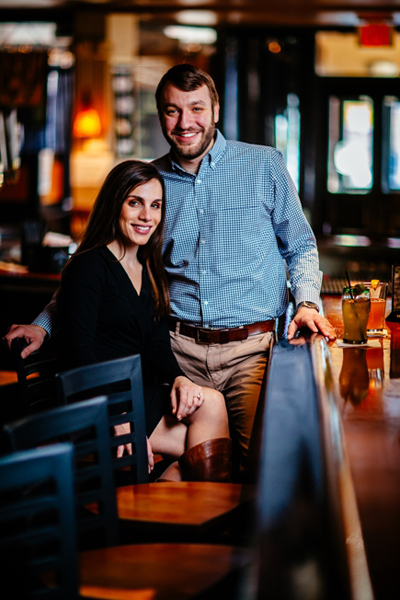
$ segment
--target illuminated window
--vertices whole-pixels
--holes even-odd
[[[289,172],[297,190],[299,189],[300,146],[300,122],[299,99],[297,95],[290,93],[287,97],[287,106],[283,113],[275,117],[275,147],[282,152]]]
[[[383,103],[383,155],[384,159],[383,164],[383,176],[382,187],[385,192],[397,191],[400,190],[400,102],[398,98],[394,97],[386,96]]]
[[[361,96],[355,100],[342,100],[332,96],[329,101],[329,145],[327,190],[332,193],[367,193],[372,187],[373,182],[372,169],[372,162],[374,114],[374,109],[372,99],[366,96]]]

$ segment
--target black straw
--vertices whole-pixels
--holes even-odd
[[[349,273],[346,269],[346,275],[348,283],[350,295],[352,300],[354,301],[354,298],[352,290],[350,278]]]

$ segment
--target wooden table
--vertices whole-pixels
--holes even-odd
[[[209,598],[233,598],[236,586],[235,578],[230,585],[234,589],[230,589],[225,579],[249,563],[249,550],[226,546],[195,544],[138,544],[133,546],[128,545],[85,552],[80,555],[80,596],[99,599],[128,600],[187,600],[194,597]],[[220,581],[224,589],[215,595],[209,589]]]
[[[372,338],[366,348],[339,347],[337,341],[329,344],[333,374],[339,390],[340,407],[346,444],[365,544],[369,570],[376,600],[390,600],[400,598],[400,578],[399,574],[400,554],[400,375],[399,324],[386,323],[387,336],[383,338]],[[340,296],[325,296],[323,300],[324,313],[334,326],[339,339],[343,336]]]
[[[174,533],[174,539],[190,534],[198,536],[222,530],[224,526],[241,519],[243,510],[249,506],[249,502],[254,499],[256,489],[252,486],[232,483],[197,482],[158,482],[160,483],[141,484],[117,488],[118,517],[127,522],[126,525],[134,526],[136,532],[144,531],[148,533],[153,532],[159,535]]]

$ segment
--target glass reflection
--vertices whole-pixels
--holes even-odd
[[[343,399],[354,405],[359,405],[367,398],[369,391],[369,375],[367,363],[367,350],[362,348],[343,348],[343,360],[339,380],[340,393]]]
[[[367,365],[369,373],[370,381],[370,391],[375,390],[381,389],[383,387],[384,373],[384,359],[383,348],[381,347],[379,348],[371,348],[367,349]]]

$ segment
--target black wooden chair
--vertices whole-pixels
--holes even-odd
[[[107,546],[119,543],[119,535],[118,516],[114,485],[110,435],[108,423],[108,401],[105,396],[43,412],[3,426],[10,452],[31,449],[42,445],[63,441],[70,441],[74,445],[76,500],[80,548]]]
[[[21,352],[28,345],[24,338],[16,338],[12,340],[11,347],[12,358],[18,378],[18,385],[21,401],[21,406],[18,412],[21,417],[36,413],[53,408],[59,404],[56,394],[55,385],[55,376],[59,369],[57,342],[56,337],[45,342],[39,350],[34,352],[24,359],[21,358]]]
[[[215,544],[149,543],[110,546],[81,551],[77,561],[73,542],[74,530],[72,526],[69,531],[64,532],[64,540],[70,541],[70,589],[79,579],[79,597],[119,599],[123,597],[142,598],[168,598],[216,600],[221,597],[233,598],[233,592],[240,582],[242,571],[250,561],[247,549]],[[42,443],[56,434],[62,435],[69,431],[76,435],[78,430],[90,427],[89,420],[84,419],[85,407],[99,407],[99,418],[103,423],[103,429],[108,429],[107,399],[94,399],[73,404],[27,418],[19,424],[8,426],[9,438],[25,447],[28,440],[31,444]],[[105,477],[107,470],[111,481],[113,469],[110,459],[99,470],[91,469],[93,479]],[[63,415],[64,426],[55,431],[54,415]],[[80,469],[74,468],[75,486],[81,482]],[[70,493],[63,492],[69,505],[69,515],[73,502]],[[100,449],[88,444],[86,451],[99,453]],[[65,469],[59,468],[59,475],[66,485]],[[33,549],[33,559],[40,561],[39,551]],[[18,571],[21,579],[27,575],[25,567]],[[76,462],[79,448],[75,441],[74,457]],[[43,449],[38,449],[30,452],[40,457]],[[47,575],[44,581],[50,586],[53,579]],[[71,588],[70,595],[59,596],[68,599],[75,597]],[[106,454],[111,457],[110,451],[103,438]],[[110,520],[117,531],[114,515]],[[18,456],[18,452],[5,458],[10,461],[13,456]],[[83,520],[77,520],[78,532]],[[28,597],[16,594],[11,598]],[[77,499],[80,494],[79,489],[74,493]],[[44,451],[58,446],[47,446]],[[86,496],[90,503],[94,498]],[[80,572],[75,571],[78,562]],[[50,587],[48,598],[52,598]],[[74,483],[69,481],[70,490]]]
[[[153,598],[178,598],[182,600],[216,600],[222,597],[234,598],[230,591],[235,588],[242,569],[249,563],[248,551],[225,546],[197,544],[144,544],[110,547],[77,553],[75,538],[75,521],[73,491],[73,449],[70,444],[55,444],[38,449],[14,453],[0,460],[0,575],[2,600],[74,600],[78,598],[135,598],[143,600]]]
[[[78,590],[78,579],[73,492],[73,448],[71,444],[57,444],[35,450],[16,452],[0,459],[0,564],[1,596],[4,600],[20,598],[29,599],[69,600],[76,597]]]
[[[115,473],[115,482],[116,486],[148,482],[148,468],[142,376],[140,355],[130,356],[81,367],[60,373],[56,376],[56,390],[60,404],[75,402],[102,394],[107,394],[109,404],[108,411],[110,428],[118,424],[129,423],[131,431],[127,434],[113,437],[111,442],[113,447],[113,457]],[[116,447],[124,444],[132,443],[132,455],[125,454],[117,459]]]

